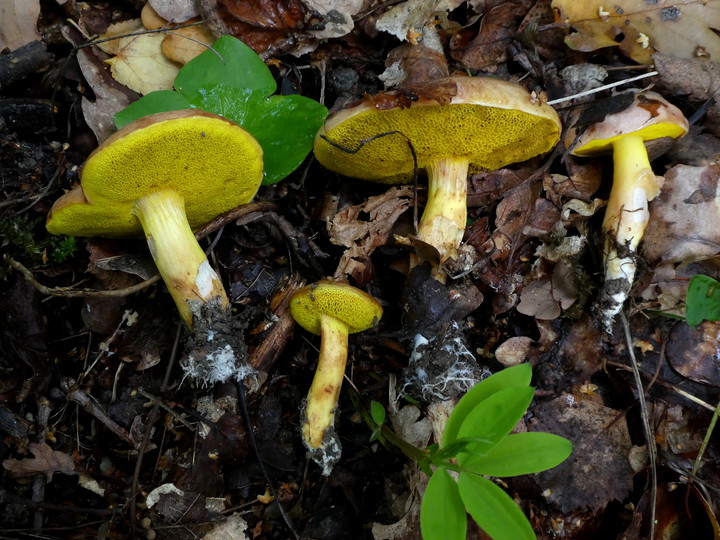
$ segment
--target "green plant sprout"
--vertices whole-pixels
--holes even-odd
[[[116,127],[121,128],[135,120],[159,112],[195,108],[220,115],[240,125],[253,135],[263,148],[264,158],[264,172],[263,185],[270,185],[283,179],[300,165],[312,148],[314,137],[329,112],[322,104],[301,95],[273,95],[277,89],[276,82],[267,66],[251,48],[232,36],[222,36],[214,44],[212,48],[199,55],[181,68],[174,82],[175,90],[152,91],[115,115]]]
[[[432,445],[423,451],[404,441],[386,426],[378,423],[375,419],[385,419],[374,405],[372,413],[365,412],[364,418],[373,430],[373,438],[394,445],[417,462],[430,477],[421,505],[420,518],[423,540],[465,540],[468,513],[485,532],[495,540],[520,540],[536,538],[529,521],[511,497],[488,477],[507,477],[536,473],[555,467],[566,459],[572,451],[572,442],[554,434],[540,432],[510,433],[526,412],[534,395],[534,388],[530,386],[532,372],[530,364],[520,364],[497,373],[477,384],[458,403],[447,421],[440,445]]]
[[[720,282],[706,275],[699,274],[692,277],[689,284],[686,299],[686,314],[685,319],[688,325],[694,327],[704,321],[702,320],[715,321],[720,320]]]

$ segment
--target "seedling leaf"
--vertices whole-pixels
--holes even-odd
[[[700,274],[693,276],[688,287],[686,299],[686,320],[687,324],[694,327],[701,323],[704,320],[715,321],[720,320],[720,282],[706,275]]]
[[[460,427],[468,415],[478,405],[492,395],[505,388],[513,386],[529,386],[532,376],[532,369],[530,364],[519,364],[496,373],[479,383],[468,392],[458,403],[449,418],[444,431],[442,441],[443,446],[448,445],[457,439]]]
[[[498,443],[501,439],[508,435],[522,417],[533,398],[534,389],[530,387],[511,387],[498,391],[476,406],[467,416],[461,425],[458,434],[458,438],[481,438],[486,442],[470,444],[466,451],[477,454],[483,454]]]
[[[423,540],[462,540],[466,539],[467,519],[464,503],[461,498],[457,483],[444,468],[439,467],[431,477],[426,488],[421,507],[420,522]]]
[[[563,462],[572,452],[572,443],[567,439],[550,433],[534,432],[510,434],[490,449],[483,455],[463,455],[458,461],[463,468],[479,474],[498,477],[507,477],[537,473],[554,467]]]
[[[223,36],[216,41],[212,50],[206,51],[186,64],[177,75],[174,85],[176,90],[149,93],[115,115],[116,126],[120,128],[139,118],[159,112],[191,108],[197,108],[220,115],[237,123],[249,131],[263,147],[264,159],[264,185],[273,184],[283,179],[300,165],[312,148],[315,135],[327,115],[327,109],[316,101],[299,95],[271,96],[276,89],[276,83],[270,71],[254,51],[232,36]]]
[[[526,517],[509,495],[491,481],[483,477],[467,473],[460,473],[458,485],[461,498],[471,516],[482,529],[495,540],[532,540],[536,538],[531,526]]]

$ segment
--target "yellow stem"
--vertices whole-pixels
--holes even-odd
[[[426,165],[428,180],[428,200],[418,227],[418,238],[424,242],[433,246],[439,251],[441,262],[456,256],[456,251],[462,240],[466,225],[467,213],[467,180],[469,165],[469,160],[464,157],[450,157],[436,158]]]
[[[348,326],[337,318],[323,314],[321,318],[321,346],[318,363],[313,381],[308,394],[302,430],[304,442],[311,450],[322,447],[324,437],[334,423],[334,417],[343,380],[347,360],[348,344]]]
[[[188,326],[192,328],[192,315],[189,302],[195,301],[206,302],[213,300],[218,301],[223,306],[228,306],[228,299],[220,279],[213,269],[189,226],[185,212],[183,198],[174,190],[164,190],[145,196],[134,203],[133,212],[138,218],[144,230],[150,250],[159,272],[176,304],[181,316]]]

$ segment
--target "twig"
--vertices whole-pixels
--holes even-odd
[[[61,388],[65,392],[68,399],[78,404],[87,412],[93,416],[121,439],[129,444],[133,447],[137,446],[125,429],[124,429],[111,419],[100,406],[95,403],[87,394],[78,389],[76,382],[70,378],[63,378],[60,383]]]
[[[26,281],[43,294],[48,296],[63,297],[124,297],[135,293],[141,291],[159,281],[160,276],[156,275],[144,281],[132,286],[121,289],[107,290],[85,289],[75,289],[71,287],[48,287],[38,282],[34,277],[30,270],[7,254],[4,254],[4,261],[22,274]]]
[[[628,353],[637,389],[643,427],[648,449],[650,474],[651,478],[650,509],[650,529],[649,538],[654,538],[657,497],[657,471],[656,467],[657,459],[657,449],[655,445],[655,440],[650,426],[650,422],[647,404],[645,398],[645,389],[642,381],[634,352],[634,347],[627,318],[622,311],[620,315],[625,336]]]
[[[548,105],[554,105],[596,93],[622,85],[653,76],[658,75],[658,71],[651,71],[646,73],[620,81],[619,81],[581,92],[580,93],[553,100],[547,102]]]

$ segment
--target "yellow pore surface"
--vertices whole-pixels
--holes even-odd
[[[590,128],[583,135],[577,146],[571,151],[575,155],[585,157],[602,154],[611,153],[613,149],[613,145],[627,135],[631,134],[641,136],[644,141],[648,141],[664,137],[680,138],[687,133],[687,129],[686,125],[680,125],[670,122],[662,122],[647,126],[636,131],[626,130],[622,133],[608,137],[594,139]],[[588,141],[584,145],[583,141]]]
[[[423,105],[402,109],[378,110],[368,109],[353,115],[324,134],[336,147],[320,138],[316,139],[315,150],[316,157],[326,167],[341,174],[358,178],[380,181],[399,175],[406,175],[413,172],[413,160],[409,145],[411,144],[417,156],[419,169],[434,160],[449,157],[465,157],[469,159],[471,171],[497,169],[509,164],[523,161],[549,150],[559,139],[559,125],[551,119],[517,110],[470,104],[449,104],[445,105]],[[352,153],[364,141],[372,138],[358,152]]]
[[[241,127],[220,117],[196,111],[177,111],[150,116],[133,123],[113,135],[89,157],[83,168],[81,178],[81,194],[74,189],[56,202],[48,218],[47,228],[52,233],[69,235],[122,237],[143,235],[142,227],[132,212],[133,203],[146,194],[164,190],[174,190],[184,199],[186,212],[191,228],[195,229],[207,223],[217,216],[252,199],[260,186],[263,172],[262,149],[255,139]]]
[[[309,285],[300,289],[293,294],[290,304],[290,310],[293,317],[298,324],[310,332],[317,335],[321,334],[321,316],[332,316],[348,326],[348,334],[363,331],[372,327],[382,316],[383,311],[381,306],[374,298],[363,291],[345,283],[323,280],[314,284]]]

